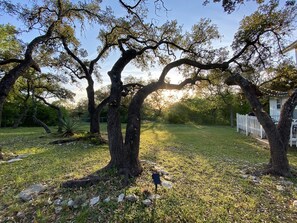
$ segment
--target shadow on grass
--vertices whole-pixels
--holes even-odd
[[[115,186],[116,185],[117,185],[117,189],[120,190],[131,185],[135,182],[135,178],[129,178],[119,174],[115,169],[112,169],[105,167],[87,176],[77,179],[69,180],[62,183],[61,186],[64,188],[76,188],[87,187],[95,185],[99,185],[102,182],[113,182]]]

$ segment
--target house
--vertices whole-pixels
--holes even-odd
[[[266,137],[266,135],[262,127],[255,116],[249,116],[248,114],[244,115],[237,114],[237,132],[245,132],[246,136],[250,134],[257,137],[262,139]],[[284,104],[289,96],[287,92],[279,92],[272,90],[263,88],[263,93],[270,96],[269,99],[269,113],[271,117],[275,122],[279,121],[281,109]],[[293,121],[290,130],[290,137],[289,142],[290,146],[297,146],[297,107],[296,107],[293,114]],[[296,65],[297,63],[297,40],[291,44],[282,51],[285,53],[295,49]]]
[[[275,122],[279,121],[280,113],[282,106],[286,101],[288,97],[284,96],[274,96],[269,98],[269,113],[271,117]],[[297,120],[297,107],[296,107],[293,114],[293,119],[296,120]]]
[[[287,93],[282,93],[282,95],[273,96],[269,98],[269,110],[271,118],[277,122],[279,120],[281,108],[283,104],[284,104],[288,97]],[[295,55],[296,65],[297,63],[297,40],[285,48],[283,49],[283,53],[286,53],[290,51],[295,51]],[[297,120],[297,107],[296,107],[293,116],[293,118],[296,122]]]
[[[297,40],[295,41],[284,49],[283,48],[283,53],[286,53],[293,50],[295,51],[295,55],[296,65],[297,63]]]

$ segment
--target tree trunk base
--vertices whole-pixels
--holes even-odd
[[[97,171],[93,174],[83,178],[79,179],[70,180],[65,182],[61,184],[61,187],[66,188],[77,188],[90,186],[95,185],[102,181],[106,181],[110,179],[110,174],[109,176],[108,171],[112,169],[116,169],[118,172],[118,174],[124,176],[124,178],[122,182],[122,186],[126,186],[129,185],[131,179],[141,174],[143,169],[140,164],[137,168],[130,169],[128,168],[117,168],[110,162],[107,166]],[[104,176],[98,176],[95,174],[102,174],[102,172],[104,172]]]
[[[126,186],[129,182],[129,179],[139,176],[142,173],[143,169],[139,162],[138,161],[138,165],[134,165],[133,167],[120,167],[112,162],[111,160],[109,163],[104,169],[111,170],[109,169],[114,169],[118,171],[118,174],[124,176],[124,183]]]
[[[292,173],[289,171],[282,171],[276,170],[272,167],[270,165],[270,167],[262,171],[261,172],[262,175],[266,175],[281,176],[290,178],[293,177]]]

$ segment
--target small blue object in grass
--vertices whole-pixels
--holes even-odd
[[[152,176],[153,181],[155,185],[161,184],[160,175],[159,173],[153,173]]]
[[[161,186],[160,174],[156,172],[152,174],[152,178],[155,185],[155,193],[157,193],[157,188],[159,183]]]

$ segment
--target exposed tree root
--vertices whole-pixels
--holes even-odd
[[[84,140],[86,139],[83,137],[77,137],[79,138],[74,138],[66,139],[56,140],[49,143],[50,144],[62,144],[66,143],[79,141]]]
[[[136,169],[131,171],[129,168],[122,168],[118,169],[110,162],[108,165],[92,174],[86,177],[79,179],[70,180],[63,183],[62,184],[61,186],[65,188],[76,188],[89,186],[94,185],[102,181],[105,181],[110,180],[111,176],[115,176],[117,177],[122,176],[118,179],[121,186],[125,187],[131,183],[135,177],[140,175],[143,169],[141,168],[142,169],[136,171]],[[115,172],[111,171],[112,170],[118,171],[116,175],[112,174]]]
[[[290,178],[294,176],[293,175],[290,171],[286,172],[281,172],[277,171],[271,167],[260,171],[260,174],[262,175],[266,175],[281,176]]]
[[[63,139],[56,140],[49,143],[50,144],[62,144],[72,142],[83,141],[90,140],[94,140],[94,143],[99,144],[107,144],[108,141],[105,139],[104,138],[93,135],[89,135],[87,136],[79,137],[75,138]]]
[[[294,172],[294,170],[289,171],[285,171],[279,172],[281,171],[276,171],[272,166],[270,162],[267,164],[261,165],[259,168],[259,165],[256,169],[246,172],[255,176],[271,175],[274,176],[281,176],[290,178],[291,177],[296,174]]]
[[[101,181],[105,181],[109,179],[106,177],[92,176],[88,176],[88,177],[80,179],[74,180],[70,180],[63,183],[62,184],[61,186],[65,188],[76,188],[88,186],[94,185]]]

